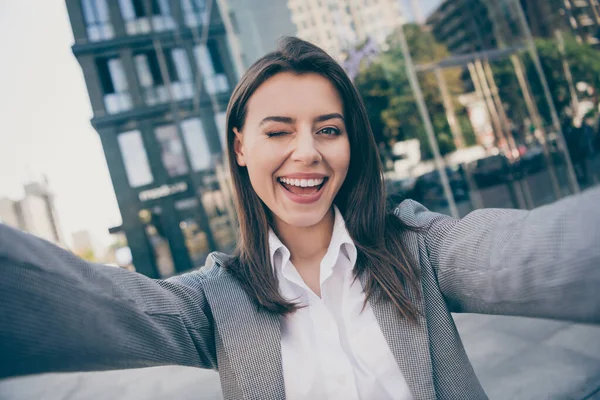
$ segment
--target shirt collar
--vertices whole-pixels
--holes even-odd
[[[340,250],[343,250],[344,254],[350,261],[349,265],[353,268],[356,262],[357,254],[356,247],[348,232],[342,215],[338,208],[334,204],[334,225],[330,244],[321,264],[324,267],[330,266],[329,269],[336,263]],[[281,269],[287,264],[291,256],[289,250],[281,241],[272,229],[269,229],[269,240],[270,260],[273,268]]]

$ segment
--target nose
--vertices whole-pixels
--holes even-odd
[[[295,147],[291,156],[292,160],[303,163],[304,165],[309,166],[322,161],[322,156],[317,147],[317,144],[314,136],[310,130],[306,130],[297,134],[295,142]]]

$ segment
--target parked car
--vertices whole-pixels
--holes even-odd
[[[518,162],[515,166],[518,171],[519,175],[528,175],[536,173],[541,171],[547,167],[547,165],[543,150],[540,146],[536,146],[527,150],[520,158]]]
[[[403,179],[386,179],[385,183],[386,187],[387,197],[390,204],[395,207],[405,199],[410,198],[410,194],[413,189],[415,185],[416,179],[414,178],[407,178]]]
[[[409,193],[411,198],[422,203],[426,206],[430,208],[447,205],[447,201],[441,181],[439,172],[435,170],[417,177],[413,190]],[[469,192],[468,185],[464,177],[462,167],[459,166],[455,167],[446,167],[446,172],[455,202],[459,202],[469,200]]]
[[[507,182],[513,179],[514,175],[514,167],[506,156],[499,154],[476,160],[472,173],[473,178],[478,187],[481,188],[492,186],[498,184]]]

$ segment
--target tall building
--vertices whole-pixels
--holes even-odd
[[[517,15],[515,11],[513,0],[444,0],[427,19],[427,24],[431,26],[437,39],[446,44],[453,54],[462,54],[480,50],[497,48],[501,43],[508,44],[516,37],[522,36]],[[540,37],[554,37],[556,29],[572,32],[580,41],[596,46],[600,37],[600,11],[597,0],[519,0],[533,35]]]
[[[455,54],[461,54],[498,47],[498,35],[500,27],[495,16],[496,8],[490,4],[488,0],[445,0],[440,5],[427,19],[427,24],[431,26],[437,40],[447,45],[448,49]],[[508,0],[498,0],[498,2],[504,3]]]
[[[600,5],[598,0],[548,0],[541,2],[534,0],[521,0],[524,9],[533,34],[540,37],[554,37],[556,28],[566,32],[570,32],[582,43],[586,43],[590,45],[598,47],[600,44]]]
[[[399,0],[288,0],[288,5],[291,12],[293,22],[296,26],[298,36],[321,47],[338,60],[343,58],[346,52],[358,44],[370,38],[379,44],[383,44],[391,33],[405,21]]]
[[[231,194],[219,173],[224,145],[226,105],[238,75],[231,55],[226,26],[219,10],[219,1],[191,0],[65,0],[75,40],[72,50],[82,68],[94,114],[91,122],[100,137],[122,217],[122,225],[110,229],[112,233],[125,234],[137,271],[152,277],[164,277],[202,265],[208,253],[215,250],[229,251],[234,244],[235,231],[231,209]]]
[[[25,194],[23,198],[19,200],[13,200],[5,198],[0,199],[0,222],[32,234],[58,245],[65,247],[66,245],[58,219],[54,203],[54,197],[48,186],[47,182],[41,183],[36,182],[25,185]]]
[[[233,30],[238,41],[242,66],[246,69],[262,56],[276,49],[278,39],[284,36],[297,36],[296,26],[292,22],[292,16],[286,0],[220,0],[220,4],[227,5],[231,19]]]

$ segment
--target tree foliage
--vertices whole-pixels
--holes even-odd
[[[568,83],[563,66],[563,58],[559,50],[556,40],[539,38],[535,41],[544,73],[548,82],[553,102],[559,114],[570,105],[571,97]],[[580,44],[571,35],[565,35],[565,59],[568,63],[574,84],[578,82],[585,82],[596,89],[600,88],[600,52],[586,44]],[[500,89],[500,94],[507,107],[510,117],[514,120],[522,120],[529,115],[512,65],[509,60],[493,63],[494,75]],[[541,117],[548,126],[551,122],[551,115],[535,65],[529,55],[521,56],[525,69],[525,73],[535,101],[538,106]]]
[[[431,157],[431,151],[424,127],[406,72],[403,55],[398,42],[397,35],[391,35],[388,41],[389,50],[385,51],[371,64],[360,71],[355,80],[356,85],[364,100],[376,140],[388,145],[398,141],[416,138],[420,140],[423,159]],[[445,154],[455,149],[453,138],[447,120],[438,84],[434,72],[418,73],[421,87],[434,127],[441,153]],[[406,24],[404,30],[414,64],[424,64],[443,59],[449,56],[447,48],[435,40],[433,34],[422,30],[417,24]],[[456,69],[442,71],[450,94],[462,93],[461,71]],[[456,96],[452,96],[461,127],[468,129],[463,134],[473,142],[474,138],[469,124],[465,123],[466,117],[464,109],[456,100]]]

